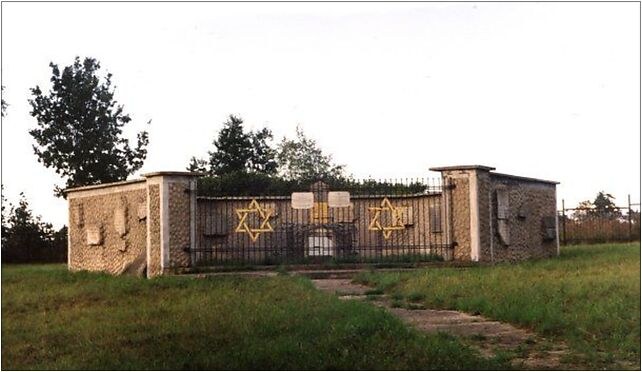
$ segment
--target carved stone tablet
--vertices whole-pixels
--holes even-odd
[[[312,209],[314,202],[314,196],[312,192],[293,192],[292,195],[292,209]]]
[[[345,191],[332,191],[328,193],[328,203],[329,207],[334,208],[350,207],[350,193]]]
[[[114,228],[121,238],[127,233],[127,209],[123,207],[117,207],[114,212]]]
[[[102,242],[102,232],[100,227],[95,225],[91,225],[86,228],[86,234],[87,244],[92,246],[96,245],[100,245]]]
[[[495,192],[497,192],[497,219],[501,220],[505,220],[509,219],[509,195],[508,190],[504,189],[499,189]]]
[[[83,205],[79,204],[72,207],[72,220],[75,225],[81,228],[84,224],[84,216]]]

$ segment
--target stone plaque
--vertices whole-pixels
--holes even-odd
[[[312,209],[314,202],[314,197],[312,192],[293,192],[292,195],[292,209]]]
[[[551,216],[546,216],[542,218],[543,236],[543,237],[545,241],[549,240],[553,240],[556,239],[557,235],[556,225],[556,221],[555,217]]]
[[[84,224],[84,215],[83,206],[82,204],[78,204],[72,208],[72,220],[75,225],[81,228]]]
[[[328,203],[329,207],[334,208],[341,208],[350,206],[350,193],[345,191],[332,191],[328,193]]]
[[[143,203],[139,203],[137,209],[137,216],[139,221],[146,219],[147,215],[147,206],[145,202],[141,202]]]
[[[127,209],[121,206],[115,209],[114,214],[114,228],[121,238],[127,233]]]
[[[505,220],[509,219],[509,195],[508,190],[504,189],[499,189],[496,191],[497,195],[497,219],[501,220]]]
[[[100,227],[95,225],[91,225],[93,226],[88,226],[86,229],[86,234],[87,244],[90,245],[100,245],[102,242],[102,232]]]

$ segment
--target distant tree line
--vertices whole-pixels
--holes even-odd
[[[331,155],[324,154],[315,141],[307,137],[298,125],[295,139],[283,138],[279,145],[273,146],[273,134],[267,127],[256,131],[246,131],[242,118],[231,114],[213,141],[214,150],[207,153],[207,158],[191,157],[187,170],[205,173],[207,177],[201,179],[199,185],[199,193],[205,195],[214,195],[232,193],[237,195],[262,194],[282,194],[290,190],[295,190],[316,180],[323,180],[327,182],[346,182],[351,178],[345,174],[345,165],[338,165],[334,163]]]
[[[11,205],[2,195],[2,217],[1,221],[2,231],[2,263],[50,262],[66,262],[67,256],[67,227],[65,226],[56,231],[51,224],[43,222],[40,216],[35,216],[29,206],[24,194],[22,192],[17,206]]]
[[[634,241],[640,239],[640,211],[627,207],[618,207],[615,203],[615,198],[610,194],[604,191],[600,191],[593,200],[587,200],[580,202],[576,208],[565,208],[560,218],[560,240],[563,244],[578,243],[599,243],[621,241]]]

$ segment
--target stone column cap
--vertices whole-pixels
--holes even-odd
[[[429,168],[429,170],[434,171],[440,171],[462,170],[476,170],[491,171],[496,169],[493,167],[481,165],[455,165],[453,166],[433,167]]]
[[[152,172],[143,174],[140,176],[147,178],[159,176],[171,176],[192,177],[201,177],[207,175],[204,173],[200,172],[178,171],[155,171],[157,172]]]

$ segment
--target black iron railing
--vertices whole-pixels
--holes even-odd
[[[562,199],[562,209],[558,211],[560,244],[598,243],[639,241],[641,228],[640,219],[640,203],[632,203],[629,195],[628,200],[628,205],[620,207],[614,206],[600,209],[596,208],[579,207],[575,208],[566,208]]]
[[[300,186],[288,195],[215,195],[198,197],[196,248],[191,250],[192,262],[197,265],[242,264],[316,263],[399,262],[439,260],[449,260],[452,256],[450,186],[443,184],[441,179],[370,180],[335,183],[315,182],[306,186]]]

